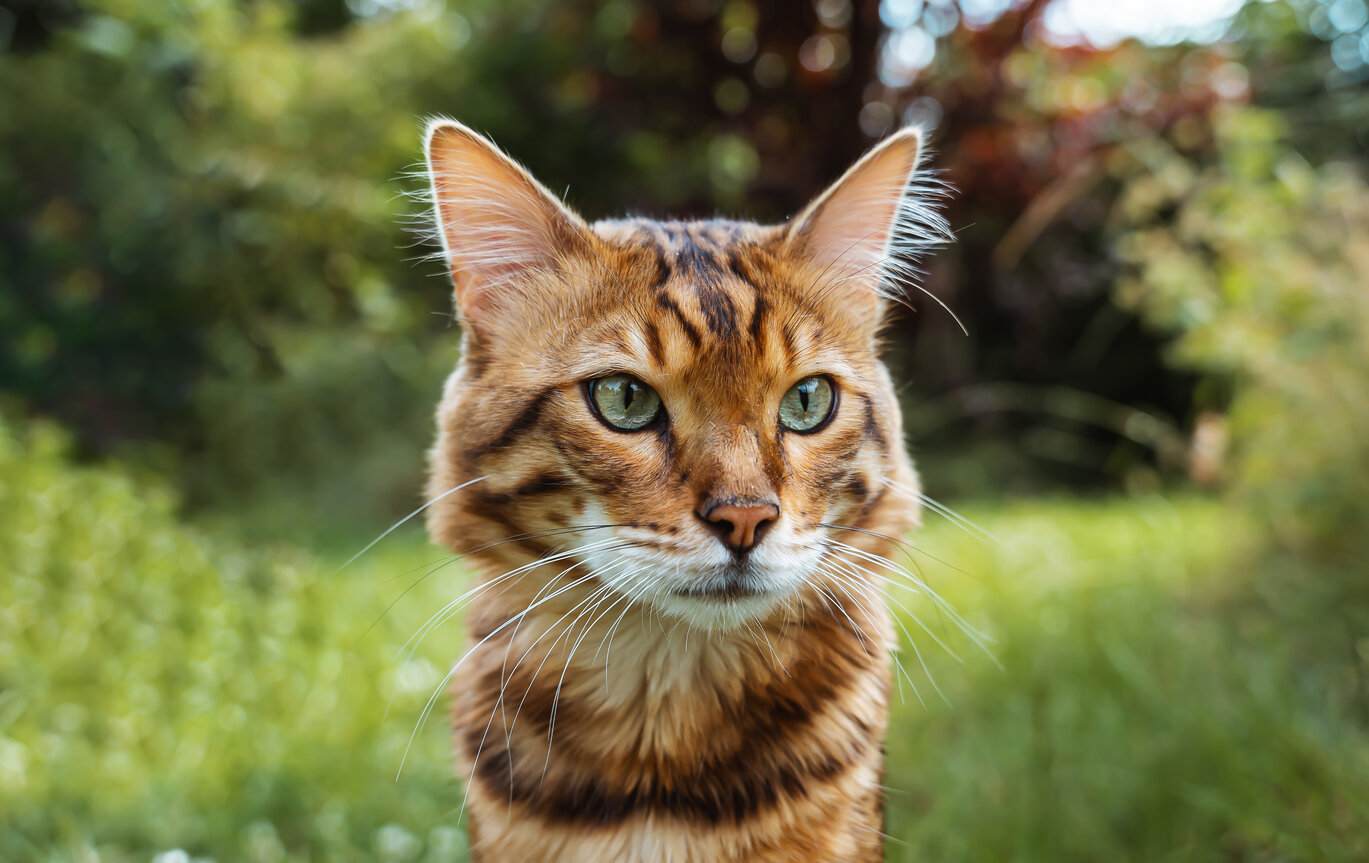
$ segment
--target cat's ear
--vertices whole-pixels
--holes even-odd
[[[851,303],[856,311],[878,318],[882,295],[898,298],[900,290],[917,276],[916,263],[920,255],[951,238],[948,225],[935,209],[941,186],[923,176],[920,167],[924,152],[923,133],[915,128],[904,128],[879,143],[791,221],[786,230],[786,248],[821,273],[813,289],[832,293]]]
[[[586,225],[533,177],[486,138],[457,122],[443,119],[429,122],[425,136],[425,150],[438,231],[454,283],[457,303],[464,320],[479,328],[483,320],[522,292],[530,277],[539,271],[555,270],[567,256],[586,250],[592,238]]]

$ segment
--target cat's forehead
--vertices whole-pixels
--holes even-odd
[[[767,293],[774,293],[776,232],[754,224],[724,220],[692,221],[627,220],[598,223],[594,229],[614,247],[626,251],[638,285],[646,284],[646,298],[654,301],[664,314],[675,316],[691,338],[702,345],[705,336],[724,343],[737,335],[740,328],[752,326],[751,315],[764,314]],[[682,309],[697,311],[697,316],[680,314]]]
[[[622,254],[628,278],[621,285],[607,286],[597,306],[604,318],[590,324],[592,338],[637,361],[636,367],[686,375],[704,375],[723,390],[738,377],[784,374],[795,369],[832,365],[843,347],[841,316],[806,294],[797,283],[807,275],[788,264],[781,249],[782,237],[776,228],[728,220],[685,222],[640,220],[598,222],[593,230]]]
[[[725,219],[696,220],[691,221],[627,218],[596,222],[592,227],[596,234],[612,242],[625,243],[642,243],[657,247],[670,263],[682,259],[686,266],[699,256],[718,258],[739,250],[745,245],[769,245],[775,237],[775,229],[749,222]]]

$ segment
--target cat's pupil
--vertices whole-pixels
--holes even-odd
[[[636,386],[631,384],[625,388],[623,395],[623,404],[625,412],[629,410],[634,400]]]
[[[804,413],[808,413],[810,408],[809,405],[809,391],[808,387],[801,387],[799,393],[799,395],[802,409]]]

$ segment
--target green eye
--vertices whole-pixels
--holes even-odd
[[[836,401],[836,390],[831,380],[824,376],[813,376],[800,381],[787,392],[780,403],[779,415],[781,424],[791,431],[806,433],[816,431],[826,423],[834,413]]]
[[[661,401],[655,391],[637,379],[622,373],[591,380],[588,384],[589,396],[596,414],[607,426],[619,431],[637,431],[650,425],[661,413]]]

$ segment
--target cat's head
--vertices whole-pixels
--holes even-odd
[[[905,532],[917,520],[916,477],[903,445],[895,391],[878,355],[877,336],[884,308],[915,251],[945,236],[944,224],[918,192],[921,137],[907,129],[883,141],[787,225],[629,220],[587,224],[484,138],[454,121],[436,121],[427,130],[427,152],[438,232],[452,275],[463,332],[462,356],[438,410],[439,439],[432,456],[430,531],[437,541],[504,571],[540,558],[551,560],[541,576],[608,586],[635,602],[704,626],[726,626],[776,611],[786,600],[871,574],[826,563],[833,541],[862,547]]]

